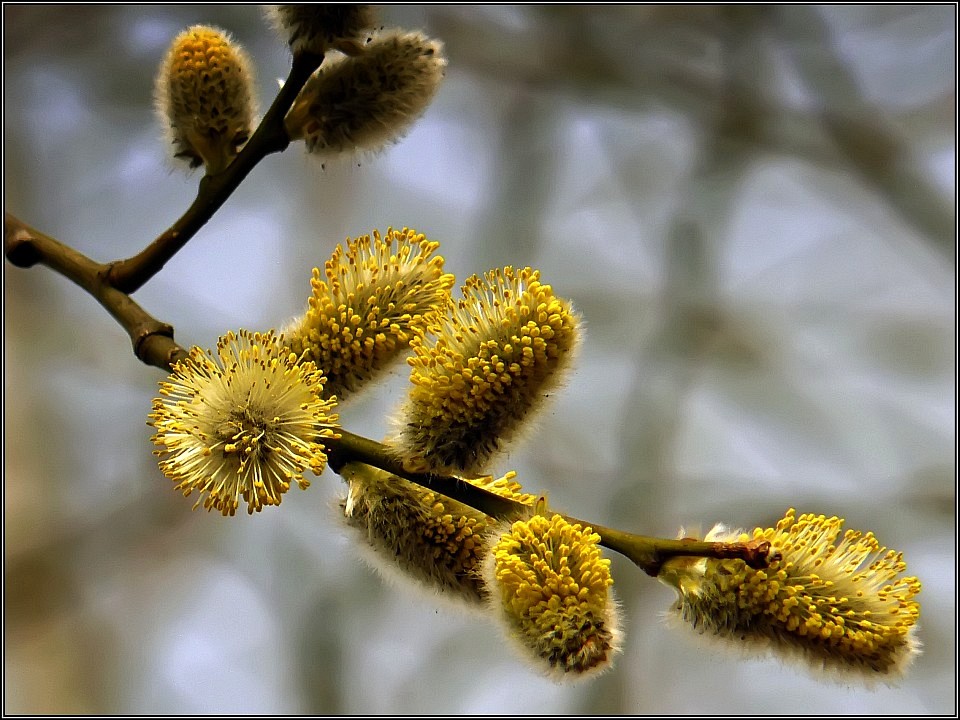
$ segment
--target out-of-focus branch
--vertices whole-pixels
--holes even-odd
[[[836,53],[837,45],[830,37],[825,23],[816,8],[808,7],[778,8],[769,15],[772,26],[784,43],[799,72],[811,89],[818,93],[821,99],[820,120],[833,141],[862,179],[882,193],[892,207],[936,248],[955,262],[955,210],[950,201],[931,183],[903,140],[875,107],[865,100],[847,66]]]
[[[201,180],[197,196],[186,212],[168,229],[142,251],[131,258],[110,263],[105,280],[119,290],[129,293],[136,291],[159,271],[196,233],[219,209],[239,186],[254,167],[267,155],[285,150],[290,141],[284,126],[284,118],[306,81],[321,64],[324,56],[310,53],[295,54],[290,73],[254,134],[231,164],[221,173],[206,176]]]

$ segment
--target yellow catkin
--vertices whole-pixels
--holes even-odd
[[[842,518],[797,513],[791,508],[774,528],[757,528],[751,535],[727,533],[719,526],[709,533],[706,540],[766,539],[781,557],[764,570],[753,570],[739,560],[675,558],[664,563],[659,579],[679,590],[675,612],[699,631],[741,642],[754,642],[766,648],[802,658],[815,668],[826,670],[833,676],[890,679],[899,676],[920,650],[915,630],[920,608],[914,597],[921,591],[918,578],[901,576],[906,569],[902,554],[882,547],[873,534],[848,530],[842,533]]]
[[[403,136],[430,104],[443,78],[446,64],[442,43],[415,32],[388,31],[374,37],[357,55],[328,58],[307,82],[285,118],[285,127],[291,140],[304,140],[307,151],[324,159],[366,151],[376,151]]]
[[[578,319],[568,302],[555,296],[551,286],[541,282],[539,270],[506,268],[468,279],[463,289],[463,297],[442,325],[436,338],[417,338],[413,343],[414,356],[409,359],[412,386],[398,418],[396,445],[410,462],[430,469],[469,473],[482,472],[493,453],[521,427],[551,389],[558,384],[573,355],[578,341]]]
[[[192,169],[204,163],[207,174],[215,174],[226,168],[252,134],[256,110],[252,64],[244,51],[226,32],[213,27],[195,25],[179,34],[168,49],[156,77],[154,95],[156,109],[175,158],[185,160]]]
[[[334,437],[337,419],[333,402],[322,398],[323,375],[312,362],[301,362],[280,343],[273,331],[264,334],[241,331],[221,337],[215,354],[196,347],[174,367],[171,375],[160,384],[160,397],[154,400],[149,422],[155,429],[154,441],[161,471],[188,497],[195,491],[201,495],[196,504],[232,516],[244,500],[250,513],[278,503],[294,481],[304,490],[310,483],[302,474],[308,469],[318,476],[327,462],[322,439]]]
[[[454,276],[443,272],[444,258],[436,253],[439,244],[408,228],[400,230],[388,229],[384,237],[378,232],[347,241],[346,249],[339,244],[324,269],[324,277],[315,267],[311,281],[312,291],[307,312],[283,331],[285,341],[297,355],[316,363],[326,374],[325,396],[342,400],[389,366],[408,350],[411,342],[434,330],[447,306]]]
[[[565,677],[589,674],[608,668],[619,647],[619,622],[617,606],[612,594],[612,580],[609,560],[602,558],[599,545],[600,537],[588,527],[572,524],[559,515],[548,517],[537,515],[528,520],[515,522],[493,547],[487,564],[486,575],[494,611],[502,620],[510,637],[555,676]]]

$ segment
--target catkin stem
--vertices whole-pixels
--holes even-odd
[[[387,446],[343,430],[338,430],[339,438],[326,442],[330,468],[337,472],[348,462],[359,462],[373,466],[452,498],[485,514],[506,521],[513,521],[529,518],[534,512],[530,506],[500,496],[452,476],[408,471]],[[765,568],[769,563],[770,543],[754,541],[732,543],[666,539],[639,535],[603,526],[568,516],[563,516],[571,523],[589,526],[601,537],[600,544],[627,557],[649,575],[656,577],[663,562],[672,557],[689,556],[742,559],[752,568]]]

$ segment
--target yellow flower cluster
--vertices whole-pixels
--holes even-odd
[[[310,484],[302,475],[307,468],[319,476],[327,462],[322,439],[334,437],[337,418],[332,412],[335,403],[322,399],[323,375],[312,362],[302,362],[279,342],[274,333],[250,333],[242,330],[237,334],[229,333],[218,342],[216,354],[195,347],[173,369],[172,375],[160,384],[160,397],[154,401],[149,423],[157,430],[153,438],[162,471],[188,497],[194,490],[201,494],[196,504],[233,516],[242,500],[247,503],[250,514],[269,505],[277,505],[294,480],[303,489]]]
[[[424,464],[427,468],[470,473],[481,472],[492,454],[523,423],[558,379],[577,345],[578,319],[567,302],[555,296],[551,286],[540,282],[539,270],[506,268],[488,273],[485,277],[471,276],[463,288],[463,298],[442,326],[436,339],[416,338],[413,342],[414,357],[410,358],[412,387],[400,415],[398,445],[411,462]]]
[[[205,164],[207,174],[215,174],[226,168],[252,133],[256,106],[254,98],[252,66],[245,52],[225,31],[197,24],[180,33],[173,41],[161,65],[156,79],[154,96],[158,115],[174,151],[174,157],[186,160],[192,168]]]
[[[285,340],[297,355],[315,362],[326,374],[325,396],[343,399],[388,366],[417,339],[434,329],[448,304],[454,276],[443,272],[444,257],[435,254],[439,244],[410,229],[388,229],[384,238],[375,229],[372,240],[369,234],[349,241],[345,249],[339,244],[325,267],[323,280],[318,269],[313,269],[312,292],[306,314],[283,331]]]
[[[473,603],[482,599],[486,593],[480,572],[485,552],[484,534],[497,523],[494,519],[458,502],[381,470],[357,463],[350,463],[340,471],[348,486],[348,493],[341,506],[348,524],[360,530],[375,553],[371,558],[375,566],[387,577],[413,579],[431,589]],[[516,473],[510,472],[501,478],[485,477],[465,481],[504,497],[531,505],[535,497],[524,493],[515,479]]]
[[[487,569],[488,581],[496,611],[505,623],[509,633],[528,651],[547,663],[556,675],[589,673],[607,668],[619,646],[619,619],[611,588],[613,583],[609,560],[601,558],[599,545],[600,537],[588,527],[572,524],[559,515],[548,518],[537,514],[529,520],[515,522],[493,547]]]
[[[494,454],[522,428],[563,376],[579,346],[580,320],[568,301],[558,297],[535,269],[506,267],[466,279],[460,301],[450,299],[455,277],[445,272],[439,244],[408,228],[388,229],[339,244],[323,270],[313,268],[307,311],[280,333],[228,332],[211,352],[194,347],[163,382],[149,418],[161,470],[185,496],[198,492],[197,506],[234,516],[242,501],[250,514],[279,503],[293,482],[308,488],[305,471],[320,475],[329,459],[348,487],[340,506],[347,524],[361,532],[375,565],[389,577],[412,579],[436,593],[483,608],[500,620],[512,640],[557,678],[588,677],[609,667],[620,648],[620,623],[609,560],[602,558],[599,534],[558,514],[546,516],[545,500],[523,492],[512,471],[499,479],[485,473]],[[833,675],[893,679],[918,655],[919,580],[907,576],[902,554],[881,546],[872,533],[842,532],[843,519],[789,511],[773,528],[758,528],[750,535],[713,528],[706,541],[758,543],[747,547],[698,547],[604,530],[607,544],[633,553],[632,560],[677,591],[676,615],[702,633],[792,654]],[[379,149],[405,132],[433,100],[447,67],[442,44],[418,32],[372,31],[376,14],[366,5],[286,5],[266,10],[294,52],[294,73],[316,67],[282,119],[287,136],[322,157]],[[250,60],[228,33],[198,24],[177,35],[167,51],[154,84],[155,103],[175,156],[213,175],[226,170],[252,135],[256,110]],[[336,404],[361,389],[409,350],[410,384],[388,448],[337,431]],[[517,503],[475,503],[500,517],[525,518],[509,524],[358,458],[402,473],[444,473],[477,495],[476,487]],[[758,570],[728,556],[751,557],[770,546],[769,566]],[[700,552],[727,558],[673,554]]]
[[[907,569],[900,553],[881,547],[873,534],[848,530],[841,535],[842,519],[808,514],[797,517],[791,508],[774,528],[753,530],[752,538],[769,541],[780,557],[765,570],[752,570],[741,561],[698,558],[675,558],[664,563],[659,578],[678,590],[679,598],[675,610],[698,630],[741,641],[750,640],[803,658],[817,668],[869,676],[897,677],[920,650],[915,634],[920,605],[913,599],[921,589],[917,578],[900,576]],[[715,528],[706,540],[737,540],[736,536]]]

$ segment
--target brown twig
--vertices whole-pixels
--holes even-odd
[[[72,248],[31,227],[9,213],[5,213],[4,238],[4,251],[7,258],[14,265],[25,268],[38,264],[43,264],[72,281],[94,297],[126,331],[131,340],[136,357],[146,364],[165,370],[187,353],[173,341],[173,326],[156,320],[125,293],[109,285],[105,279],[108,266],[94,261]]]
[[[610,528],[590,524],[593,529],[601,536],[601,545],[622,554],[651,576],[657,576],[663,563],[670,558],[681,556],[706,557],[721,559],[741,559],[750,567],[756,569],[766,568],[777,556],[772,552],[769,541],[752,540],[744,542],[715,542],[699,541],[687,538],[674,540],[642,536]],[[579,520],[570,519],[585,525],[589,524]]]
[[[283,124],[284,117],[309,77],[322,63],[323,55],[304,52],[294,55],[290,73],[251,139],[227,169],[220,173],[202,178],[195,200],[179,220],[142,251],[132,258],[99,264],[70,247],[31,227],[9,213],[5,214],[4,252],[10,263],[25,268],[41,263],[71,280],[89,293],[124,327],[131,339],[136,357],[146,364],[166,370],[188,353],[174,342],[172,326],[156,320],[128,296],[155,275],[196,233],[220,208],[256,165],[267,155],[285,150],[290,141]]]
[[[110,263],[105,277],[108,284],[126,293],[133,293],[151,278],[196,234],[227,200],[255,166],[267,155],[285,150],[290,142],[284,126],[284,117],[309,77],[322,64],[323,56],[310,53],[298,53],[294,57],[290,73],[254,134],[231,164],[221,173],[206,176],[201,180],[197,196],[185,213],[170,227],[139,253],[131,258]]]

